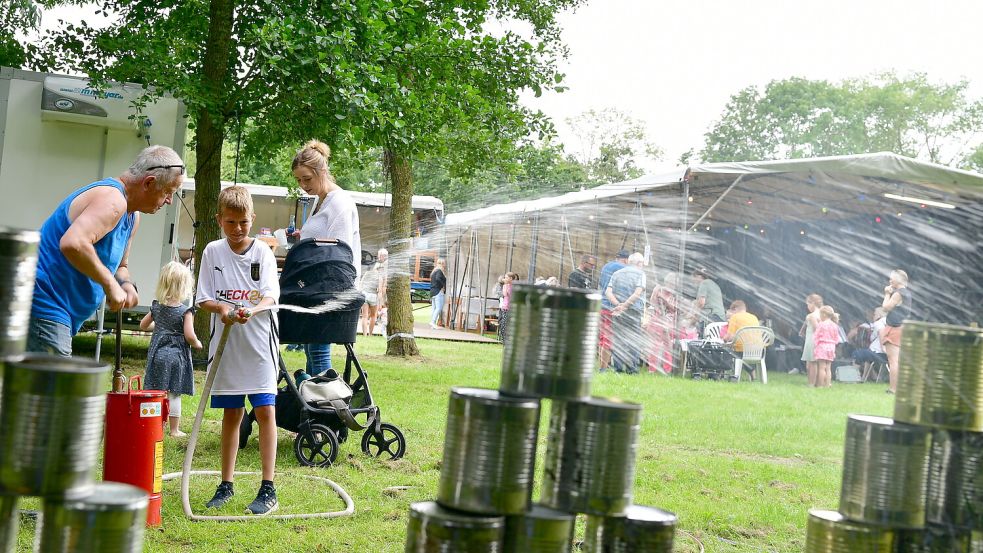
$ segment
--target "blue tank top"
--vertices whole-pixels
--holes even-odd
[[[32,317],[56,322],[70,327],[73,335],[78,332],[83,322],[92,315],[101,303],[105,295],[102,287],[74,268],[60,250],[60,242],[70,225],[69,210],[72,201],[85,191],[98,186],[110,186],[117,189],[125,197],[125,191],[121,182],[115,179],[107,178],[82,187],[71,194],[58,206],[41,227],[37,271],[32,308]],[[112,230],[93,245],[100,261],[113,273],[118,269],[131,236],[135,214],[128,211]]]

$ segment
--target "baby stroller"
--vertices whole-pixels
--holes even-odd
[[[711,380],[726,380],[735,382],[738,380],[735,374],[734,365],[734,352],[728,345],[713,341],[694,340],[689,342],[686,360],[686,369],[694,380],[706,379]]]
[[[304,239],[293,246],[288,253],[280,279],[281,303],[313,308],[329,300],[339,300],[343,308],[320,314],[307,314],[281,310],[278,316],[281,343],[332,343],[344,345],[346,352],[345,372],[339,376],[333,369],[313,378],[300,369],[291,377],[283,360],[279,355],[278,390],[275,407],[277,426],[297,434],[294,443],[295,455],[301,465],[323,467],[333,463],[350,430],[365,431],[361,440],[361,449],[365,454],[393,459],[402,458],[406,449],[405,437],[396,426],[381,421],[380,409],[375,404],[369,387],[367,374],[360,365],[353,349],[356,336],[359,311],[365,298],[354,290],[355,271],[351,249],[341,241]],[[256,416],[250,411],[240,425],[239,448],[245,448]],[[358,421],[364,415],[364,423]]]

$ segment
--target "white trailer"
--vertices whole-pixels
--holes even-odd
[[[117,84],[98,94],[89,87],[86,79],[1,67],[0,72],[0,199],[0,220],[4,226],[36,230],[67,195],[79,187],[106,177],[115,177],[123,173],[148,143],[167,145],[179,153],[184,151],[186,126],[185,107],[180,101],[166,96],[136,111],[132,102],[145,92],[140,84]],[[149,308],[161,266],[173,258],[173,245],[169,242],[171,225],[176,220],[177,206],[171,205],[154,215],[143,214],[129,254],[129,267],[133,279],[141,288],[139,311]]]
[[[249,191],[253,199],[256,218],[252,231],[258,235],[264,228],[272,231],[287,228],[294,214],[297,229],[301,227],[309,214],[313,198],[284,187],[238,183]],[[385,247],[388,233],[391,198],[390,194],[350,191],[358,208],[362,246],[361,258],[363,264],[371,263],[379,249]],[[411,199],[414,218],[414,237],[412,247],[417,253],[438,248],[432,239],[433,231],[443,221],[443,202],[436,197],[416,195]],[[179,211],[174,232],[174,246],[179,250],[181,258],[186,260],[190,257],[193,244],[195,181],[187,178],[175,203]],[[222,181],[222,188],[233,186],[231,182]]]

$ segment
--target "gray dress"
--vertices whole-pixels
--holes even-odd
[[[809,325],[807,320],[806,325],[806,333],[804,337],[803,352],[801,359],[802,361],[811,362],[816,361],[814,354],[814,342],[813,338],[814,332],[814,326]]]
[[[184,336],[184,316],[191,308],[183,305],[175,307],[162,305],[155,300],[150,307],[155,326],[147,356],[147,367],[143,385],[147,390],[163,390],[176,394],[194,395],[194,381],[190,346]]]

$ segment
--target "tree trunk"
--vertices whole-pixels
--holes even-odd
[[[221,155],[226,119],[223,108],[231,91],[229,81],[229,67],[232,49],[233,0],[212,0],[210,6],[210,23],[202,69],[204,96],[202,104],[196,112],[196,146],[197,164],[195,174],[195,218],[198,223],[194,233],[195,245],[193,253],[196,271],[202,270],[200,263],[205,245],[221,236],[216,218],[218,193],[221,185]],[[204,345],[201,355],[207,358],[209,337],[209,313],[201,309],[195,317],[195,332]]]
[[[410,262],[412,251],[412,207],[413,185],[410,164],[408,159],[390,147],[385,147],[383,155],[383,168],[391,183],[392,197],[389,234],[387,248],[390,253],[389,260],[387,298],[388,307],[387,330],[388,341],[386,354],[394,356],[414,356],[420,354],[413,335],[413,316],[410,293]]]

